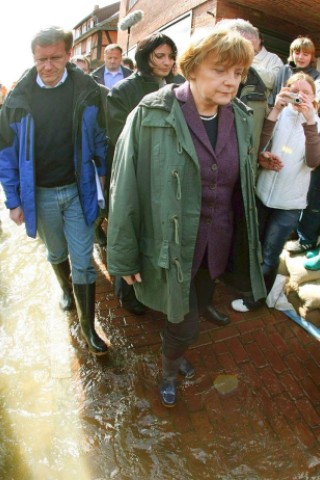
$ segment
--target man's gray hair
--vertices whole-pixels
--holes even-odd
[[[52,26],[47,28],[39,31],[34,37],[31,43],[31,49],[33,54],[34,54],[36,46],[47,47],[58,43],[62,41],[65,45],[66,52],[69,52],[71,50],[73,43],[73,36],[72,31],[66,30],[60,27]]]
[[[104,52],[105,53],[106,53],[113,50],[119,50],[122,55],[123,51],[122,47],[118,44],[112,43],[113,44],[109,44],[105,47]]]
[[[255,27],[248,21],[240,18],[236,18],[238,19],[223,19],[220,21],[216,23],[215,28],[219,28],[230,29],[239,33],[243,36],[246,37],[246,36],[253,37],[257,39],[259,39],[259,30]]]

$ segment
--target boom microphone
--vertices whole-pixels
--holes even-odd
[[[142,19],[144,14],[142,10],[136,10],[125,17],[119,22],[118,27],[122,30],[128,30]]]

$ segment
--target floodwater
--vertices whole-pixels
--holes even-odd
[[[46,261],[44,248],[38,241],[26,238],[24,227],[16,227],[8,218],[6,209],[0,206],[1,230],[0,259],[1,270],[0,305],[0,478],[4,480],[204,480],[303,480],[320,478],[312,474],[319,463],[319,457],[299,454],[295,459],[285,453],[276,438],[263,423],[258,424],[255,432],[245,426],[258,409],[256,399],[245,395],[241,411],[238,416],[232,410],[233,401],[244,382],[235,375],[221,375],[212,383],[199,382],[200,395],[207,395],[208,401],[217,400],[216,407],[212,409],[212,415],[224,417],[229,426],[221,432],[213,423],[203,423],[195,407],[192,417],[196,435],[186,429],[189,418],[181,409],[164,409],[158,400],[157,384],[159,376],[158,349],[141,351],[139,356],[115,328],[110,328],[110,318],[98,316],[101,326],[112,342],[112,352],[106,357],[95,358],[89,355],[79,335],[79,328],[75,314],[64,315],[58,308],[59,291],[52,272]],[[218,397],[225,394],[225,407],[221,406]],[[193,398],[199,393],[194,385],[184,387],[194,389]],[[230,407],[230,416],[223,411]]]

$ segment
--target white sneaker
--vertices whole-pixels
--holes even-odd
[[[244,313],[249,312],[249,308],[245,305],[242,299],[239,299],[232,301],[231,304],[232,309],[238,312]]]

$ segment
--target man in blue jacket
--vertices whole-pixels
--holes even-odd
[[[107,353],[107,345],[97,334],[94,327],[95,313],[95,292],[96,272],[92,262],[94,226],[99,210],[97,195],[97,182],[103,182],[106,174],[106,134],[99,87],[94,80],[69,62],[73,39],[72,33],[57,27],[50,27],[37,33],[31,43],[35,66],[25,74],[6,100],[0,115],[0,178],[6,197],[6,205],[10,212],[10,218],[18,225],[25,223],[27,235],[34,238],[38,234],[46,246],[48,260],[52,266],[63,292],[63,296],[60,305],[63,310],[71,310],[75,301],[82,333],[91,353],[99,355]],[[72,283],[69,279],[72,270]]]

